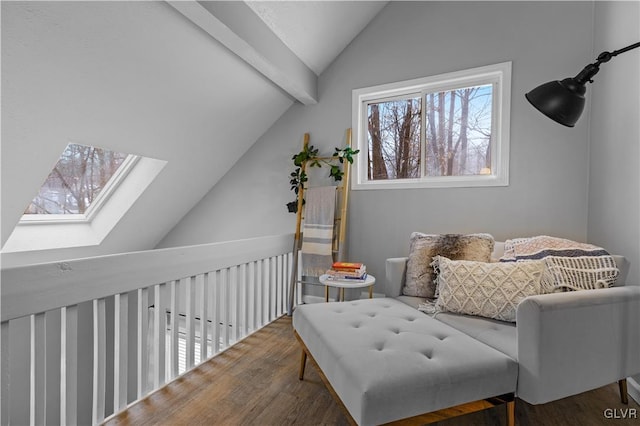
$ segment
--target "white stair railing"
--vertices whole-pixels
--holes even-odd
[[[0,424],[97,424],[207,359],[217,354],[285,313],[292,257],[291,250],[293,234],[221,243],[139,252],[2,269],[1,351],[1,389]]]

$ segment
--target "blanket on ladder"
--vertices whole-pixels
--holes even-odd
[[[336,197],[336,186],[327,186],[325,187],[309,188],[306,192],[306,197],[301,251],[302,257],[302,276],[318,276],[324,274],[331,266],[333,261],[332,252],[332,246]]]

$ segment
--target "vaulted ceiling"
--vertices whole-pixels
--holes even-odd
[[[3,249],[3,261],[7,264],[85,256],[152,248],[216,183],[250,147],[294,102],[317,103],[316,79],[387,2],[290,1],[286,2],[84,2],[2,2],[2,143],[1,150],[2,242],[3,246],[36,192],[69,142],[82,143],[167,161],[166,167],[99,245],[36,253],[7,253]]]

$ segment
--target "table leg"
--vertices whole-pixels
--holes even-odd
[[[369,297],[370,299],[373,298],[373,285],[370,285],[369,288]]]
[[[325,302],[328,302],[329,300],[329,286],[327,285],[325,285]]]
[[[339,301],[345,302],[345,298],[344,294],[345,292],[344,288],[341,287],[339,293],[340,293],[339,296]]]

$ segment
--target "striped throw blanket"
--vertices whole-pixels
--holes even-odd
[[[549,236],[537,236],[526,238],[519,238],[505,241],[505,250],[500,262],[514,262],[543,259],[545,263],[545,272],[542,282],[544,292],[551,292],[571,290],[580,290],[604,288],[614,285],[619,273],[615,260],[607,251],[600,247],[590,244]]]
[[[306,191],[306,197],[301,251],[302,259],[302,276],[318,276],[324,274],[331,266],[333,261],[332,248],[336,199],[336,186],[331,186],[324,187],[310,188]]]

